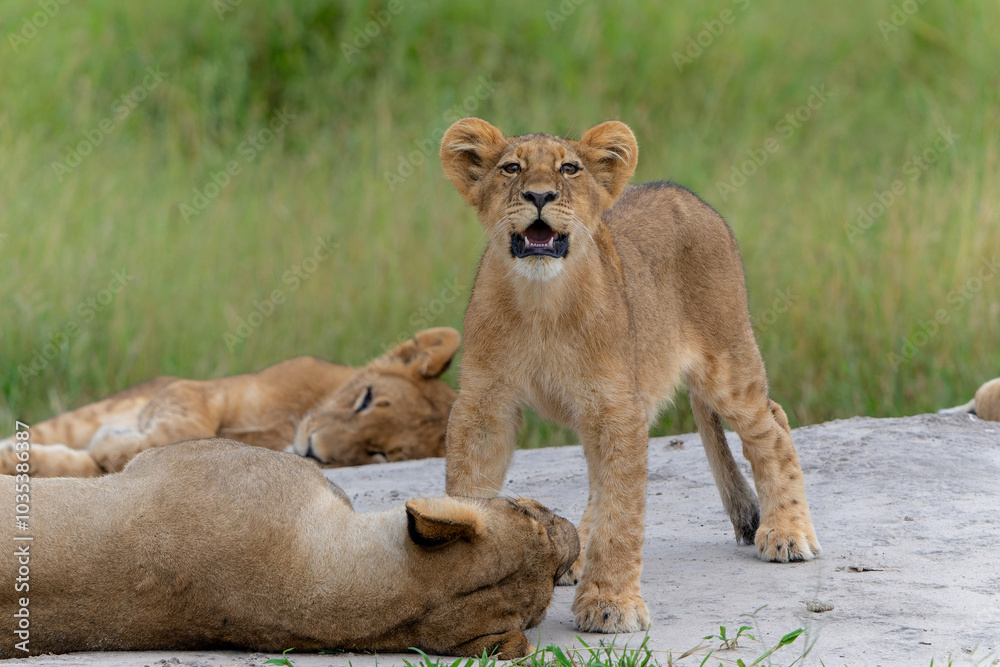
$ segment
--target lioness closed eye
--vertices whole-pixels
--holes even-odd
[[[582,571],[574,604],[576,627],[586,631],[637,631],[648,627],[649,614],[640,594],[648,426],[684,378],[687,382],[694,414],[722,500],[741,544],[755,541],[761,559],[780,562],[811,559],[820,552],[806,502],[802,474],[784,411],[769,398],[764,365],[751,328],[742,268],[735,239],[725,222],[711,207],[685,188],[665,182],[625,187],[637,163],[637,143],[628,126],[616,121],[601,123],[576,142],[544,134],[504,137],[500,130],[479,119],[467,118],[454,123],[442,139],[441,156],[445,172],[468,204],[476,208],[489,237],[466,314],[460,392],[449,421],[446,442],[448,494],[490,496],[499,492],[512,455],[523,405],[578,431],[588,463],[591,493],[578,531],[585,548],[567,583]],[[760,504],[740,472],[725,441],[720,417],[726,419],[740,435],[760,497]]]

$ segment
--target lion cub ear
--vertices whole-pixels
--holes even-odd
[[[619,121],[607,121],[596,126],[587,131],[576,145],[583,159],[587,162],[595,178],[609,194],[612,200],[617,198],[633,174],[637,164],[638,150],[636,139],[628,126]]]
[[[477,185],[495,164],[502,152],[505,142],[502,132],[487,122],[477,118],[469,117],[457,121],[447,130],[442,139],[440,153],[444,171],[455,187],[469,205],[478,207]]]
[[[482,510],[475,506],[450,497],[422,498],[407,501],[406,508],[408,519],[408,533],[413,542],[420,546],[429,547],[440,546],[460,539],[471,540],[485,533],[485,523]]]
[[[390,365],[399,364],[416,374],[428,379],[439,377],[447,370],[461,343],[461,336],[455,329],[448,327],[441,327],[424,330],[417,333],[414,338],[401,344],[384,355],[377,363]]]

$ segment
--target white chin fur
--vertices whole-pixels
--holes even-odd
[[[564,259],[551,257],[528,257],[515,259],[515,263],[514,270],[516,275],[527,280],[543,282],[552,280],[561,274],[564,269],[563,265]]]

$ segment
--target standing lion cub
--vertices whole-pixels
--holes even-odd
[[[445,172],[467,203],[475,208],[491,239],[483,255],[465,321],[465,348],[458,397],[449,420],[446,442],[448,494],[490,496],[498,494],[512,456],[524,403],[543,416],[575,429],[581,438],[589,469],[590,493],[579,531],[585,550],[566,583],[582,570],[573,608],[577,627],[583,631],[624,632],[648,628],[649,613],[640,593],[648,427],[683,379],[687,380],[693,411],[722,500],[741,544],[755,541],[761,559],[782,562],[810,559],[821,553],[806,502],[801,469],[783,409],[769,398],[764,365],[751,328],[742,268],[736,241],[726,223],[711,207],[684,188],[665,182],[625,187],[637,164],[637,143],[628,126],[616,121],[601,123],[576,142],[544,134],[509,137],[483,120],[468,117],[453,124],[442,139],[441,155]],[[729,451],[720,418],[726,419],[740,435],[760,497],[760,506]]]

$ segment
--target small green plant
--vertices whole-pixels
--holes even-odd
[[[289,648],[284,650],[281,658],[274,658],[266,660],[261,664],[268,665],[277,665],[283,667],[295,667],[294,665],[287,656],[287,653],[294,650],[294,648]]]
[[[665,667],[656,658],[655,653],[666,653],[666,667],[680,666],[682,660],[693,656],[707,647],[700,645],[674,658],[671,651],[655,651],[649,647],[650,637],[647,633],[638,648],[616,647],[617,635],[608,642],[600,640],[597,646],[592,646],[577,635],[581,648],[562,647],[552,644],[537,648],[532,654],[507,663],[513,667]],[[416,663],[403,659],[405,667],[497,667],[498,661],[495,654],[485,651],[479,656],[460,658],[450,661],[439,658],[432,658],[420,649],[410,648],[421,657]],[[760,665],[779,649],[792,644],[806,631],[803,627],[786,634],[771,648],[749,663],[737,658],[735,662],[736,667],[755,667]],[[721,650],[738,649],[737,640],[742,637],[757,641],[748,631],[751,626],[741,626],[734,637],[729,637],[724,626],[720,626],[720,634],[705,636],[704,640],[718,640],[722,642]],[[281,667],[295,667],[287,656],[291,648],[284,651],[281,658],[274,658],[264,661],[264,665],[277,665]],[[813,645],[809,644],[803,653],[789,663],[781,663],[783,667],[795,667],[809,652]],[[715,651],[709,651],[701,660],[698,667],[711,667],[709,661]],[[953,663],[949,656],[947,666],[951,667]],[[929,667],[934,667],[936,662],[932,659]],[[321,653],[343,652],[326,650]],[[724,667],[723,662],[717,662],[718,667]],[[735,664],[727,659],[726,664]],[[820,659],[820,666],[826,664]],[[991,665],[999,664],[995,661]]]
[[[799,628],[783,636],[775,646],[757,658],[754,662],[750,663],[750,667],[757,665],[767,658],[777,650],[792,643],[804,632],[804,628]],[[748,667],[743,661],[738,659],[737,662],[738,667]],[[802,655],[787,666],[790,667],[800,660]]]
[[[512,663],[524,667],[659,667],[660,663],[654,659],[653,651],[648,647],[649,637],[648,632],[637,649],[630,649],[627,644],[620,648],[615,646],[617,637],[613,637],[610,643],[600,640],[597,646],[591,646],[578,636],[577,639],[583,647],[577,648],[565,648],[552,644],[538,649],[532,654]]]
[[[482,654],[477,657],[459,658],[450,663],[445,662],[440,659],[433,659],[420,649],[411,647],[411,650],[417,653],[421,656],[421,660],[416,663],[412,663],[403,658],[403,662],[406,667],[495,667],[497,661],[493,654],[484,649]]]
[[[745,637],[755,641],[757,639],[749,632],[753,627],[744,625],[738,629],[735,636],[731,637],[727,637],[727,631],[725,626],[719,626],[719,634],[714,634],[703,637],[703,639],[708,640],[719,639],[722,643],[719,650],[731,650],[739,647],[738,642],[741,637]]]

